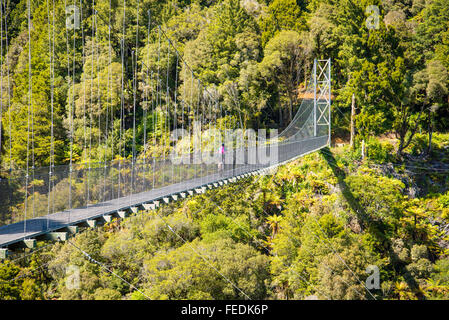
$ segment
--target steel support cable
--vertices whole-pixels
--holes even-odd
[[[70,135],[69,150],[70,157],[69,164],[69,188],[68,201],[69,209],[71,209],[72,205],[72,170],[72,148],[71,137],[72,139],[71,129],[72,125],[71,124],[72,119],[71,116],[72,115],[71,108],[72,105],[69,100],[69,105],[70,107],[68,111],[69,111],[68,117],[69,125],[69,137]],[[71,77],[70,74],[70,61],[69,40],[68,29],[67,25],[65,29],[66,31],[66,42],[67,64],[67,87],[69,88],[71,87],[70,82]],[[64,7],[67,8],[67,0],[64,0]],[[69,95],[68,93],[68,97],[69,99]]]
[[[157,101],[156,108],[156,126],[158,126],[160,121],[161,122],[160,127],[161,136],[159,141],[161,144],[162,140],[162,124],[161,120],[162,116],[159,116],[159,108],[162,114],[161,97],[161,79],[160,72],[161,56],[160,51],[161,53],[161,30],[159,25],[158,28],[158,55],[157,60],[158,58],[157,69],[157,80],[156,91],[157,89],[156,96]],[[157,140],[156,143],[157,145]]]
[[[154,82],[154,75],[152,70],[151,75],[151,98],[152,118],[151,116],[153,129],[152,136],[153,147],[150,154],[151,155],[152,163],[152,189],[154,189],[155,183],[155,154],[154,152],[156,144],[156,136],[157,114],[157,109],[155,114],[155,103]]]
[[[9,182],[11,182],[12,176],[12,127],[11,108],[11,94],[10,73],[9,52],[8,29],[8,15],[7,8],[5,0],[4,7],[4,14],[3,14],[5,29],[5,38],[6,54],[7,76],[7,81],[8,89],[7,93],[8,97],[7,101],[8,105],[8,119],[9,141],[9,172],[8,176]],[[3,6],[3,0],[1,4]],[[11,195],[8,196],[11,198]]]
[[[278,141],[281,137],[282,138],[287,135],[287,134],[294,125],[297,124],[297,120],[293,120],[295,121],[290,122],[289,126],[279,134],[275,137]],[[302,110],[300,114],[299,115],[299,110],[303,109],[300,107],[298,110],[298,119],[304,114],[309,111],[310,113],[309,118],[308,116],[304,122],[303,127],[306,125],[308,120],[312,117],[313,120],[313,110],[309,109],[306,107]],[[295,132],[293,135],[289,136],[286,137],[285,140],[281,141],[282,142],[287,141],[296,135],[300,129],[299,130],[295,130]]]
[[[69,244],[79,251],[86,257],[88,261],[98,265],[99,266],[104,270],[111,274],[122,281],[135,290],[140,293],[148,299],[151,300],[151,298],[132,284],[108,268],[102,263],[93,258],[88,253],[77,246],[69,240],[66,240]]]
[[[49,227],[49,216],[51,212],[52,194],[52,179],[54,164],[54,100],[54,61],[53,63],[54,55],[54,14],[55,16],[54,7],[54,0],[53,0],[52,15],[53,19],[51,24],[50,21],[50,11],[49,0],[47,0],[47,20],[49,39],[48,37],[49,42],[50,78],[51,117],[51,127],[50,132],[51,136],[50,147],[50,156],[48,190],[48,203],[46,224],[47,230]],[[53,209],[54,207],[54,196],[53,198]]]
[[[156,91],[156,99],[155,116],[156,116],[154,128],[154,134],[155,140],[154,147],[154,151],[157,151],[156,147],[158,144],[158,132],[157,128],[159,127],[161,134],[159,140],[159,144],[162,144],[162,116],[161,95],[161,78],[160,74],[161,54],[160,55],[161,49],[161,33],[160,26],[158,26],[158,39],[157,62],[157,68]],[[155,175],[155,167],[153,170],[153,189],[155,188],[157,183]],[[153,162],[156,166],[156,160],[157,153],[153,152]],[[160,110],[161,116],[159,113]]]
[[[145,79],[144,84],[144,96],[143,107],[144,105],[143,114],[144,125],[143,132],[144,130],[143,150],[144,154],[143,155],[143,178],[144,190],[147,190],[146,185],[147,180],[146,179],[146,171],[147,162],[146,164],[147,150],[147,122],[148,114],[147,116],[149,105],[148,93],[149,77],[149,70],[147,67],[144,75]],[[142,70],[144,70],[144,66],[142,63]]]
[[[94,108],[93,103],[94,94],[93,96],[94,71],[94,64],[96,49],[95,50],[96,43],[96,39],[95,24],[96,20],[95,17],[96,13],[95,6],[95,0],[93,0],[92,5],[92,12],[91,17],[92,21],[91,40],[91,61],[90,84],[90,101],[89,130],[89,160],[88,164],[87,187],[87,201],[86,205],[88,208],[91,201],[90,186],[91,169],[92,155],[92,140],[93,118]]]
[[[193,78],[193,70],[188,65],[180,54],[176,47],[172,42],[168,36],[162,29],[159,25],[159,32],[162,32],[164,36],[165,36],[169,43],[169,46],[173,46],[172,47],[175,51],[180,59],[184,62],[184,65],[188,67],[191,72]],[[213,98],[209,92],[206,93],[208,93],[210,98],[213,99]],[[200,85],[202,84],[201,80],[198,79],[198,81],[200,84]],[[191,91],[193,88],[193,86],[191,86]],[[195,111],[194,113],[194,120],[195,118]],[[190,137],[190,133],[189,131],[189,135]],[[202,166],[200,169],[202,170]]]
[[[326,269],[332,272],[336,271],[334,270],[330,267],[324,263],[322,261],[321,264],[325,266]],[[352,288],[355,292],[363,298],[365,298],[366,297],[357,290],[358,289]],[[262,207],[262,210],[266,217],[269,217],[269,215]],[[342,281],[350,287],[350,285],[346,280],[342,278]],[[321,240],[315,235],[317,234],[313,234],[320,242]],[[304,224],[307,228],[310,232],[310,229]],[[293,239],[290,236],[288,237],[291,239]],[[309,253],[311,252],[309,251],[308,251]],[[274,178],[274,173],[273,176]]]
[[[111,61],[110,52],[109,41],[108,44],[108,55],[107,78],[107,92],[108,92],[106,100],[106,107],[105,132],[104,155],[104,185],[103,198],[103,202],[105,202],[106,198],[106,194],[107,166],[107,154],[109,139],[109,108],[112,108],[110,96],[110,67]],[[109,36],[110,25],[110,21],[109,19],[108,21],[108,38]],[[110,20],[110,9],[109,11],[109,18]],[[112,162],[110,162],[111,166]]]
[[[183,242],[183,243],[188,245],[192,251],[196,253],[207,265],[213,269],[222,277],[233,287],[242,294],[249,300],[251,300],[251,298],[235,284],[222,273],[214,266],[212,265],[210,257],[208,257],[209,259],[206,259],[203,254],[202,254],[193,248],[193,246],[186,240],[174,230],[166,220],[162,215],[157,212],[156,213],[159,217],[165,224],[169,230]]]
[[[194,148],[193,147],[193,126],[192,115],[193,95],[193,71],[190,71],[190,103],[188,104],[189,108],[188,117],[188,123],[189,145],[189,153],[193,153]]]
[[[4,12],[5,34],[6,57],[7,70],[8,96],[8,110],[9,132],[9,173],[11,176],[12,168],[12,132],[11,109],[11,95],[10,76],[9,53],[8,30],[8,16],[6,4],[5,0],[4,7]],[[9,178],[11,178],[10,175]]]
[[[124,99],[124,39],[121,39],[120,43],[121,53],[121,92],[120,96],[121,98],[120,106],[119,129],[119,148],[118,152],[119,156],[118,169],[118,198],[120,198],[121,190],[121,174],[122,156],[123,158],[122,149],[124,148],[123,143],[123,127],[124,121],[123,117]]]
[[[179,51],[176,47],[172,42],[166,32],[160,27],[160,29],[163,34],[169,41],[170,46],[172,46],[172,47],[175,51],[180,57],[181,61],[184,62],[188,69],[193,73],[194,73],[192,68],[188,65],[183,57],[179,52]],[[202,85],[202,82],[198,77],[198,82],[199,80]]]
[[[39,251],[49,247],[53,245],[51,242],[50,244],[48,244],[33,250],[30,253],[26,254],[25,254],[17,258],[8,261],[14,262],[28,257]]]
[[[313,113],[311,113],[305,120],[301,127],[297,129],[295,134],[294,135],[287,138],[286,139],[279,142],[279,135],[275,137],[276,140],[279,145],[283,145],[289,143],[294,139],[291,138],[294,138],[303,131],[303,129],[307,129],[307,126],[310,125],[310,120],[313,120]],[[312,136],[311,134],[307,134],[307,136]],[[271,140],[268,140],[268,143],[271,143]],[[308,110],[304,110],[303,113],[307,111]],[[305,137],[301,138],[304,139],[304,138]],[[283,133],[285,132],[284,130]]]
[[[11,284],[12,283],[25,277],[31,273],[32,271],[36,271],[41,269],[47,266],[52,262],[50,261],[48,262],[43,264],[35,268],[25,270],[25,273],[21,274],[17,276],[13,279],[7,281],[5,280],[0,279],[0,282],[7,283]]]
[[[112,102],[111,76],[111,72],[112,56],[111,52],[112,48],[111,43],[111,19],[112,5],[111,0],[109,0],[108,25],[108,81],[107,86],[109,103],[110,107],[111,117],[110,119],[111,123],[111,138],[110,142],[111,146],[111,165],[115,159],[114,152],[114,110]],[[113,193],[113,185],[111,182],[111,196]]]
[[[32,69],[31,48],[31,22],[29,27],[29,71],[30,79],[30,94],[31,116],[31,135],[32,157],[32,207],[33,219],[35,216],[35,161],[35,132],[34,128],[35,124],[35,113],[33,101],[33,94],[32,73]],[[30,23],[31,21],[31,1],[30,2],[29,14]]]
[[[100,81],[101,67],[99,61],[101,61],[101,54],[100,43],[98,40],[98,11],[94,9],[95,31],[96,52],[97,56],[97,68],[96,72],[97,82],[97,91],[98,113],[98,144],[97,149],[98,159],[96,165],[96,171],[99,172],[101,164],[101,158],[99,155],[99,150],[101,147],[101,142],[102,130],[101,123],[102,105],[100,85]],[[103,162],[103,188],[102,201],[105,202],[106,186],[106,148],[107,138],[105,138],[105,144]],[[107,128],[108,106],[106,101],[106,109],[105,130],[107,136]],[[97,201],[100,202],[100,195],[98,195]]]
[[[419,169],[425,171],[435,172],[439,172],[444,173],[449,172],[449,167],[448,169],[442,168],[437,168],[423,167],[419,166],[411,165],[404,164],[404,167],[407,168]],[[401,165],[397,165],[395,166],[399,166]],[[393,166],[395,165],[394,163]]]
[[[30,112],[32,100],[31,99],[31,24],[30,26],[31,20],[31,5],[30,0],[27,0],[27,4],[28,36],[28,97],[27,120],[27,131],[26,166],[26,172],[25,195],[25,199],[24,222],[24,230],[23,228],[24,239],[26,236],[27,219],[28,207],[28,194],[29,172],[29,157],[30,135]]]
[[[202,156],[201,155],[202,146],[201,133],[201,126],[202,124],[200,118],[200,95],[201,85],[199,80],[197,80],[197,102],[196,107],[197,123],[199,123],[199,133],[198,131],[199,137],[197,137],[199,145],[199,153],[198,157]],[[201,182],[203,182],[202,171],[202,165],[201,160],[203,159],[198,159],[199,165],[199,171]]]
[[[174,91],[169,88],[169,92],[171,92],[174,96],[175,92],[176,91]],[[171,101],[175,101],[171,98],[170,99]],[[188,103],[187,105],[189,105]],[[145,66],[146,66],[146,65],[145,64]],[[170,96],[170,95],[169,94],[169,96]]]
[[[332,272],[336,271],[335,270],[323,263],[322,263],[326,268]],[[222,211],[226,214],[226,212],[217,204],[213,201],[211,202],[216,206]],[[352,288],[353,290],[363,298],[365,298],[359,291],[354,288]],[[262,207],[262,210],[266,217],[269,217],[269,215]],[[342,278],[342,281],[350,287],[350,285],[347,281]],[[243,230],[253,237],[253,238],[257,240],[254,236],[250,234],[243,228],[239,225],[242,229]],[[323,241],[314,233],[313,234],[319,241]],[[252,185],[257,182],[260,178],[259,176],[256,181],[251,184]],[[306,225],[305,225],[309,231],[310,232],[311,232],[310,228]],[[248,186],[245,191],[245,193],[248,188],[250,187]],[[288,267],[285,263],[284,265],[288,268]],[[246,197],[248,198],[244,201],[248,200],[249,197]],[[275,175],[273,173],[273,179]],[[268,249],[266,248],[269,253],[270,253]],[[332,299],[327,296],[330,300]],[[234,219],[233,221],[237,223]],[[290,236],[288,237],[291,239],[292,239]]]
[[[121,190],[121,170],[122,158],[125,159],[124,134],[124,127],[125,123],[124,114],[124,71],[125,63],[124,58],[125,52],[124,54],[125,48],[125,40],[126,32],[125,34],[126,11],[126,0],[123,0],[123,27],[121,43],[121,98],[120,121],[120,132],[119,155],[119,159],[118,182],[118,198],[120,198]],[[122,153],[123,150],[123,155]]]
[[[346,267],[353,275],[357,280],[366,290],[371,296],[374,300],[378,300],[375,297],[362,281],[359,278],[354,271],[350,268],[346,262],[338,253],[333,246],[328,237],[322,228],[320,224],[316,218],[312,215],[311,214],[312,217],[315,221],[321,232],[324,236],[326,240],[327,243],[329,244],[330,248],[333,252],[341,261]]]
[[[72,73],[72,98],[70,112],[71,113],[70,117],[71,121],[70,134],[70,173],[74,169],[72,168],[73,160],[73,152],[74,130],[74,126],[75,104],[75,99],[76,65],[76,27],[74,24],[73,29],[73,50]],[[71,210],[69,210],[68,215],[68,224],[71,220]],[[73,6],[75,6],[75,0],[73,0]],[[72,209],[72,203],[70,204],[70,209]],[[71,202],[72,202],[72,195],[71,197]],[[70,176],[70,181],[72,178]]]
[[[3,160],[1,151],[2,149],[2,141],[3,119],[3,0],[0,4],[0,87],[0,140],[0,167],[1,169],[2,165]]]
[[[169,82],[170,78],[170,45],[168,45],[167,48],[167,68],[166,89],[167,93],[166,91],[167,96],[165,105],[166,107],[166,124],[164,125],[165,131],[165,144],[166,146],[164,152],[164,159],[165,161],[166,154],[169,147],[169,143],[170,143],[167,138],[170,128],[170,90],[169,86],[170,86]],[[169,39],[168,42],[170,43]]]
[[[96,62],[97,69],[96,67],[97,87],[97,94],[98,112],[99,116],[98,117],[98,146],[97,151],[101,145],[101,109],[102,111],[101,102],[100,79],[100,75],[101,67],[99,62],[101,57],[100,46],[100,44],[98,40],[98,13],[96,9],[94,10],[95,30],[95,42]],[[97,161],[98,163],[102,160],[99,157]]]
[[[169,94],[169,90],[170,58],[170,40],[166,40],[168,41],[167,50],[167,60],[166,81],[166,92],[165,111],[165,115],[164,120],[165,118],[164,127],[164,132],[163,136],[164,140],[164,147],[163,156],[164,168],[165,170],[167,165],[166,162],[166,153],[168,149],[168,145],[167,136],[170,126],[169,113],[169,100],[170,102]],[[165,174],[163,174],[163,183],[165,186]]]
[[[276,141],[283,137],[287,135],[287,134],[290,130],[299,120],[302,115],[309,111],[311,113],[304,122],[304,126],[306,124],[310,117],[313,117],[313,111],[306,107],[302,108],[302,104],[301,104],[296,115],[297,116],[295,120],[291,121],[287,128],[285,129],[279,134],[275,137]],[[284,139],[286,140],[280,141],[282,142],[287,141],[293,137],[299,132],[296,129],[294,135],[288,136]]]
[[[304,122],[301,127],[302,128],[299,128],[293,136],[294,137],[303,131],[303,129],[307,129],[306,125],[310,125],[311,120],[313,120],[313,113],[311,113],[307,119]],[[278,142],[278,144],[283,145],[289,143],[291,143],[292,137],[290,137],[280,142]],[[279,135],[275,138],[278,139]],[[308,136],[312,136],[314,135],[310,135]],[[268,142],[270,142],[269,140]]]
[[[341,279],[347,286],[353,290],[359,295],[363,298],[366,299],[366,297],[355,288],[351,287],[351,284],[347,282],[344,278],[341,278]],[[322,242],[322,239],[321,239],[317,236],[315,232],[314,232],[305,224],[304,224],[306,227],[318,241]],[[326,266],[326,268],[332,272],[336,271],[332,269],[322,262],[321,263],[321,264]]]
[[[136,54],[134,50],[132,50],[131,53],[131,61],[132,83],[132,87],[133,101],[132,112],[133,116],[132,118],[133,122],[132,129],[132,145],[131,172],[131,188],[129,195],[131,199],[134,193],[134,189],[135,183],[134,185],[135,173],[135,151],[136,147],[135,142],[135,124],[136,98],[136,90],[135,86],[136,82],[135,66]]]
[[[303,105],[307,100],[303,98],[301,101],[301,103],[295,115],[290,123],[278,136],[278,137],[282,137],[287,131],[295,122],[305,111],[299,112],[302,108]],[[311,79],[308,82],[308,84],[306,88],[306,92],[308,92],[313,89],[310,89],[311,85],[312,87],[313,80],[312,82],[313,76],[314,75],[311,75]]]
[[[428,168],[424,167],[412,166],[404,165],[405,168],[411,168],[420,169],[424,171],[429,171],[435,173],[446,174],[444,173],[449,172],[449,169]],[[376,164],[368,164],[368,166],[376,168],[379,168],[384,167],[384,166]],[[328,155],[333,156],[333,154],[329,152],[325,151],[325,149],[323,149],[320,151]],[[392,166],[397,166],[401,167],[403,165],[399,164],[392,164]],[[419,172],[408,170],[406,170],[413,173],[418,174]],[[337,164],[337,162],[335,161],[330,161],[333,163]]]
[[[179,59],[179,55],[176,51],[176,57],[175,76],[174,95],[174,115],[173,126],[173,130],[174,132],[177,128],[177,101],[178,81],[178,67]],[[176,183],[177,181],[174,176],[174,165],[172,162],[172,182]],[[172,147],[175,148],[175,146]]]
[[[156,144],[155,128],[156,124],[155,122],[154,103],[154,84],[153,71],[151,71],[151,74],[149,80],[149,84],[147,85],[151,86],[151,121],[153,128],[153,132],[152,137],[153,147],[150,154],[152,160],[152,164],[148,167],[152,169],[152,189],[154,189],[155,175],[154,164],[155,166],[154,148]],[[151,26],[151,12],[152,11],[148,10],[148,19],[147,42],[147,55],[148,61],[150,58],[150,46],[149,46]],[[148,76],[149,68],[147,65],[147,78],[148,80]],[[142,62],[143,64],[143,60],[142,58]],[[145,153],[146,155],[146,150]]]
[[[187,69],[184,61],[184,70],[183,89],[182,110],[181,116],[182,130],[182,134],[183,134],[182,138],[184,139],[184,128],[185,122],[184,124],[185,108],[185,100],[187,99],[186,95],[186,91],[187,73]],[[181,165],[183,166],[184,162],[183,164],[184,159],[182,157],[181,160]],[[180,172],[180,181],[182,181],[182,172]]]
[[[232,219],[233,222],[237,224],[240,228],[241,229],[253,238],[258,245],[262,248],[266,250],[269,255],[276,256],[276,257],[279,255],[273,255],[269,249],[258,240],[255,236],[251,234],[244,228],[234,219]],[[330,300],[333,300],[329,296],[319,290],[308,280],[300,274],[295,271],[295,270],[291,269],[291,271],[300,277],[304,282],[313,287],[316,291],[324,296]],[[216,207],[227,215],[224,209],[223,209],[217,204],[213,201],[212,202]],[[281,261],[282,264],[287,268],[292,267],[290,266],[289,266],[285,263]]]
[[[147,166],[146,161],[148,148],[147,143],[147,126],[149,103],[149,86],[152,85],[152,80],[150,84],[149,69],[150,68],[146,67],[145,95],[144,124],[144,176],[143,174],[144,180],[144,190],[147,190],[146,185],[146,176]],[[148,18],[147,39],[146,43],[147,47],[147,51],[148,59],[150,54],[149,49],[150,32],[151,24],[151,10],[148,10]],[[142,56],[142,70],[144,70],[144,59]],[[152,114],[152,120],[153,118],[153,112]],[[150,167],[148,164],[148,168]]]
[[[260,240],[258,240],[255,236],[251,234],[244,228],[234,219],[231,220],[236,223],[239,227],[241,229],[249,235],[263,248],[271,255],[273,256],[277,256],[278,255],[273,255],[269,249],[265,246],[262,244],[260,244]],[[316,291],[324,296],[330,300],[333,300],[329,296],[319,290],[309,281],[304,277],[292,269],[291,271],[300,277],[304,282],[313,287]],[[212,200],[212,204],[214,205],[220,210],[227,216],[226,211],[220,206]],[[266,211],[262,209],[262,210],[268,218],[269,215]],[[252,185],[257,182],[257,180],[259,180],[261,176],[259,176],[256,180],[256,181],[251,184]],[[282,262],[283,265],[287,268],[291,267]],[[250,187],[248,186],[245,191]],[[260,234],[262,234],[261,231]]]
[[[52,140],[52,144],[51,148],[52,152],[52,162],[51,160],[52,171],[54,171],[55,163],[55,157],[54,124],[54,87],[55,69],[54,65],[55,49],[55,0],[53,0],[52,3],[52,59],[52,64],[51,68],[52,72],[52,82],[51,86],[52,92],[51,102],[52,104],[51,109],[52,107],[52,126],[51,130]],[[51,212],[54,213],[55,209],[55,196],[53,192],[52,203],[52,208]],[[56,187],[55,186],[55,182],[52,178],[52,188]],[[46,223],[49,225],[49,216]]]
[[[87,79],[86,74],[87,73],[86,66],[86,58],[85,41],[85,37],[83,19],[83,5],[82,0],[80,0],[80,9],[81,31],[82,53],[83,77],[82,75],[83,85],[83,140],[84,144],[83,145],[84,163],[87,163],[88,159],[87,133],[86,126],[87,128],[86,111],[86,83]],[[88,203],[86,183],[86,179],[83,179],[83,196],[85,199],[86,203]],[[85,170],[84,165],[82,170]]]
[[[139,45],[138,47],[139,35],[139,14],[140,2],[141,1],[137,0],[137,19],[136,24],[137,22],[136,35],[136,44],[135,51],[133,51],[133,75],[133,139],[132,154],[133,152],[132,159],[132,179],[131,194],[135,193],[134,187],[135,189],[135,174],[136,152],[136,106],[137,84],[137,72],[138,62],[137,64]]]

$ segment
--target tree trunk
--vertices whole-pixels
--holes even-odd
[[[362,160],[366,159],[365,158],[365,140],[362,140],[361,152]]]
[[[292,100],[290,100],[289,107],[289,124],[292,120]]]
[[[403,150],[407,148],[410,144],[412,140],[418,129],[419,121],[420,123],[422,112],[423,114],[424,107],[422,107],[418,118],[416,121],[415,127],[410,129],[408,120],[408,116],[409,115],[405,114],[401,121],[402,122],[401,127],[399,131],[400,144],[398,150],[397,155],[402,158],[403,152]],[[406,138],[408,130],[409,132],[410,130],[410,134],[407,140],[407,138]]]
[[[432,137],[433,131],[432,116],[430,108],[428,110],[428,137],[429,139],[428,144],[428,148],[427,152],[429,155],[432,151]]]
[[[355,123],[354,119],[355,115],[355,94],[353,94],[352,97],[351,111],[350,128],[350,146],[352,150],[354,149],[355,145]]]
[[[283,128],[283,116],[282,111],[282,107],[279,103],[279,122],[280,128]]]

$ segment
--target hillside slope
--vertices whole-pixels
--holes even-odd
[[[312,154],[282,167],[272,174],[252,178],[148,212],[139,213],[120,222],[116,220],[98,229],[85,230],[67,243],[59,243],[45,248],[25,259],[19,257],[13,262],[6,261],[0,264],[0,299],[146,299],[260,299],[301,299],[315,297],[323,299],[449,299],[449,262],[447,258],[449,243],[449,187],[447,171],[441,169],[447,162],[440,162],[440,172],[427,163],[436,163],[436,159],[421,160],[421,166],[414,160],[414,168],[409,162],[395,163],[393,148],[389,142],[372,139],[367,145],[367,158],[361,161],[359,149],[351,153],[347,146]],[[449,155],[447,135],[437,135],[433,154],[442,160]],[[378,269],[380,274],[380,289],[371,289],[374,283],[367,278]],[[131,283],[132,287],[94,262],[87,260],[81,249],[106,268]],[[420,148],[419,136],[411,146],[410,153]]]

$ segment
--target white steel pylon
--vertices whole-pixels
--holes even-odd
[[[331,59],[323,60],[314,59],[314,64],[313,71],[314,93],[314,137],[323,132],[319,128],[327,125],[329,139],[328,143],[330,144],[331,130]]]

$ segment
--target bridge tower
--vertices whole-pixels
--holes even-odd
[[[331,59],[321,60],[315,58],[313,69],[314,98],[314,107],[313,111],[314,119],[314,136],[322,136],[327,129],[328,133],[328,141],[329,147],[331,142]]]

